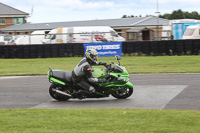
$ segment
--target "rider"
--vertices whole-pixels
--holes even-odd
[[[86,50],[85,54],[85,58],[82,59],[77,65],[72,72],[72,79],[74,83],[75,83],[79,86],[84,89],[86,93],[93,93],[95,92],[95,88],[89,84],[86,80],[87,78],[89,82],[94,83],[104,83],[108,81],[106,79],[102,79],[94,78],[92,75],[92,71],[91,66],[94,65],[102,65],[106,66],[109,65],[105,62],[97,62],[98,54],[98,52],[94,49],[89,49],[91,50]]]

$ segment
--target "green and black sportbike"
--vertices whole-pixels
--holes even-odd
[[[83,89],[78,86],[72,81],[71,72],[67,71],[53,70],[50,69],[47,74],[50,82],[51,84],[49,88],[49,90],[50,96],[59,101],[66,101],[66,100],[78,98],[78,99],[91,98],[101,98],[108,97],[111,95],[116,98],[119,99],[125,99],[131,96],[133,92],[133,84],[129,81],[130,77],[127,71],[124,67],[120,65],[120,61],[121,57],[116,55],[115,57],[118,61],[119,64],[112,62],[104,69],[103,69],[96,67],[92,67],[92,73],[94,77],[103,79],[107,79],[108,82],[105,83],[91,84],[95,88],[96,92],[94,93],[89,93],[89,94],[84,92]]]

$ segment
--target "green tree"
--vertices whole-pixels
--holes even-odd
[[[194,11],[190,13],[191,12],[183,11],[180,9],[179,9],[174,11],[170,14],[167,14],[167,13],[163,15],[159,15],[160,18],[163,18],[171,20],[174,19],[200,19],[200,14],[199,16],[198,12]]]
[[[127,18],[127,15],[123,15],[122,18]]]
[[[171,13],[166,13],[162,15],[159,15],[160,18],[169,19],[169,20],[178,19],[200,19],[200,15],[199,13],[195,11],[191,12],[192,13],[185,11],[181,11],[183,10],[179,9],[174,11],[170,14]],[[124,15],[121,17],[124,18],[137,17],[139,16],[130,15],[132,16]],[[146,17],[152,16],[156,16],[154,15],[146,15]],[[139,17],[142,17],[140,14]]]
[[[138,17],[138,16],[130,15],[131,16],[123,15],[122,18],[127,18]],[[139,17],[142,17],[142,15],[138,15],[140,16]]]
[[[170,21],[172,19],[184,19],[185,17],[185,16],[182,10],[180,9],[177,11],[173,11],[171,15],[169,17]]]

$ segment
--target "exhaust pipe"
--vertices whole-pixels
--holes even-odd
[[[70,97],[73,97],[71,95],[65,92],[58,90],[54,89],[53,91],[54,91],[60,94]]]

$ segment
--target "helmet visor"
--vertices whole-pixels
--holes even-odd
[[[91,58],[94,60],[92,61],[97,61],[98,57],[98,55],[91,55]]]

